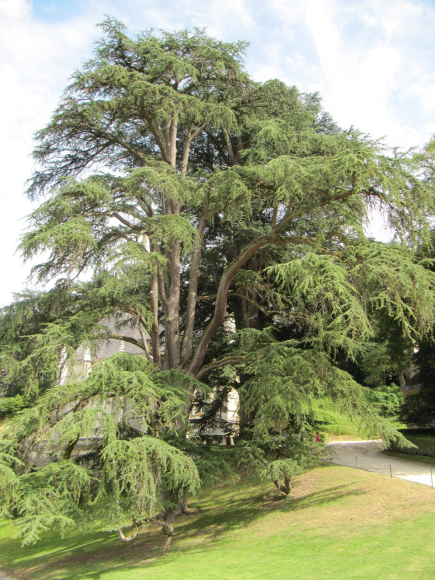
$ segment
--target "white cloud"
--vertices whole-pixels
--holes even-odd
[[[283,23],[295,33],[298,41],[304,48],[303,56],[308,60],[307,67],[297,66],[291,59],[284,61],[289,67],[283,66],[283,76],[293,75],[293,81],[303,90],[320,90],[325,106],[343,127],[353,125],[376,137],[386,135],[388,144],[406,147],[428,141],[433,125],[429,116],[422,120],[421,109],[432,111],[435,80],[432,64],[433,55],[424,54],[424,47],[430,46],[432,25],[435,21],[435,6],[429,3],[400,0],[395,1],[301,0],[294,2],[287,0],[273,0],[273,5]],[[403,103],[403,97],[412,95],[416,100],[416,106],[413,110],[410,103]],[[308,54],[313,48],[315,54]],[[309,35],[311,42],[306,41]]]
[[[91,56],[93,40],[101,34],[94,26],[109,13],[126,23],[131,34],[150,28],[170,30],[207,26],[208,33],[228,41],[244,39],[252,42],[247,61],[248,71],[258,80],[279,78],[291,85],[295,84],[303,91],[320,91],[326,108],[343,127],[353,125],[376,137],[386,135],[389,143],[404,146],[423,144],[435,130],[435,71],[433,67],[433,31],[435,27],[435,4],[426,0],[267,0],[164,0],[123,0],[89,0],[75,4],[77,15],[61,20],[63,4],[47,0],[45,13],[48,19],[44,20],[44,8],[34,16],[31,0],[0,0],[0,77],[3,81],[0,96],[0,124],[2,135],[0,142],[1,183],[0,242],[2,250],[2,271],[8,274],[0,289],[0,304],[10,301],[11,293],[22,288],[27,271],[13,254],[23,223],[18,220],[30,211],[32,205],[23,197],[24,181],[31,176],[32,161],[29,156],[33,147],[32,134],[47,123],[72,72]],[[372,226],[380,231],[380,221]]]
[[[2,135],[0,142],[1,182],[0,246],[2,250],[2,272],[8,274],[2,281],[0,304],[9,302],[12,291],[21,291],[30,268],[23,266],[18,256],[14,255],[20,233],[25,225],[21,219],[33,209],[30,203],[23,195],[26,180],[31,176],[33,163],[30,157],[33,146],[32,134],[48,121],[70,74],[89,54],[95,33],[92,25],[85,19],[72,19],[69,23],[51,24],[38,21],[32,16],[32,5],[24,0],[0,1],[0,45],[2,90],[0,94],[0,124]]]

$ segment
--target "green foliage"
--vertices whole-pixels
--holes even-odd
[[[338,255],[319,255],[311,252],[289,262],[269,267],[267,271],[275,277],[280,289],[288,293],[294,304],[307,310],[307,322],[316,334],[309,336],[309,342],[333,354],[338,348],[353,357],[365,348],[364,342],[374,335],[373,324],[369,317],[371,313],[381,311],[396,322],[403,337],[411,338],[427,336],[435,322],[435,278],[432,273],[422,266],[406,248],[370,242],[363,244],[350,244]]]
[[[364,434],[364,423],[360,416],[354,416],[353,419],[337,410],[336,404],[331,400],[326,398],[312,400],[313,416],[313,420],[316,430],[320,432],[321,436],[325,433],[336,435],[350,435],[352,436],[359,435],[360,430]]]
[[[378,412],[380,416],[393,419],[392,420],[397,419],[400,414],[404,400],[403,393],[397,385],[391,384],[392,385],[378,387],[370,391],[367,396],[370,403],[378,407]]]
[[[414,445],[412,447],[408,446],[404,448],[401,447],[400,444],[391,445],[390,448],[393,451],[400,451],[401,453],[405,453],[413,455],[418,455],[435,457],[435,437],[427,435],[413,435],[411,430],[409,433],[405,430],[402,431],[406,439]]]
[[[361,423],[361,428],[369,433],[381,435],[384,441],[405,441],[389,422],[381,417],[377,408],[369,402],[370,390],[356,383],[348,373],[334,366],[324,353],[310,349],[303,349],[297,346],[294,341],[276,342],[271,335],[251,331],[247,333],[252,346],[253,340],[257,340],[257,349],[246,358],[246,371],[250,377],[239,391],[246,412],[254,416],[253,433],[254,440],[270,444],[280,435],[297,433],[303,442],[311,439],[315,422],[313,411],[313,400],[327,397],[333,402],[336,410]]]
[[[389,351],[388,344],[382,343],[370,343],[366,345],[366,350],[362,362],[362,367],[365,377],[365,381],[368,386],[379,387],[384,384],[389,375],[396,370],[394,362]]]
[[[237,103],[243,113],[244,105],[239,96],[245,85],[249,92],[250,80],[243,71],[242,59],[247,43],[224,43],[207,36],[203,30],[197,29],[193,32],[164,33],[158,38],[152,32],[142,33],[134,40],[127,37],[122,24],[109,17],[101,26],[104,35],[97,45],[95,57],[86,64],[83,71],[76,72],[62,102],[49,125],[39,133],[40,144],[35,155],[46,164],[46,170],[38,172],[31,187],[31,192],[35,195],[54,181],[69,176],[92,162],[131,168],[131,155],[136,164],[156,158],[155,137],[150,129],[143,133],[146,124],[131,122],[132,118],[139,120],[148,114],[157,126],[164,124],[175,111],[182,127],[199,124],[231,126],[234,121],[233,106]],[[59,141],[70,154],[60,160],[55,153]]]
[[[162,491],[166,492],[173,501],[181,488],[187,493],[194,493],[199,485],[198,473],[193,459],[163,440],[183,415],[182,410],[186,403],[185,392],[161,376],[154,382],[152,365],[143,357],[120,353],[100,362],[86,380],[54,387],[31,408],[25,410],[11,421],[2,440],[0,484],[2,490],[10,490],[3,496],[5,513],[14,513],[24,543],[31,543],[37,540],[41,531],[53,526],[61,529],[82,521],[91,515],[100,519],[110,528],[118,528],[130,522],[157,516],[162,507]],[[39,459],[42,448],[52,456],[52,462],[29,471],[35,458]],[[14,460],[27,468],[11,469]],[[73,453],[79,441],[86,450]]]
[[[14,415],[23,409],[26,405],[25,401],[21,395],[18,395],[14,397],[4,397],[0,398],[0,417],[3,417],[5,415]]]
[[[3,452],[25,464],[3,461],[3,486],[17,477],[13,496],[6,496],[6,510],[17,515],[26,541],[34,541],[42,529],[55,525],[61,528],[89,517],[100,517],[109,529],[163,514],[169,539],[176,503],[203,483],[240,470],[279,480],[310,464],[319,449],[312,443],[319,401],[328,400],[336,412],[362,423],[361,428],[388,441],[405,441],[385,417],[398,409],[392,387],[374,391],[360,385],[344,368],[361,363],[367,385],[383,386],[392,367],[403,372],[404,353],[415,340],[427,340],[435,323],[435,275],[428,266],[430,259],[414,249],[430,242],[430,228],[435,210],[433,145],[401,154],[353,129],[342,131],[322,109],[318,95],[305,95],[278,80],[255,83],[244,70],[245,42],[224,43],[199,30],[154,34],[151,30],[129,39],[122,24],[109,16],[101,25],[103,33],[92,58],[75,74],[49,124],[37,134],[36,161],[40,164],[29,186],[29,197],[47,196],[31,214],[20,248],[25,260],[43,253],[48,258],[32,270],[38,281],[58,280],[52,291],[23,294],[0,314],[0,396],[22,396],[27,408],[16,415],[1,442]],[[94,350],[106,340],[125,340],[143,351],[143,357],[118,354],[93,367],[90,375],[72,373],[78,347]],[[370,209],[380,209],[395,232],[395,244],[381,244],[365,239],[364,226]],[[230,389],[239,391],[240,428],[221,418]],[[232,436],[236,445],[223,451],[215,442]],[[201,417],[189,425],[190,409],[202,410]],[[31,467],[45,453],[54,463]],[[77,281],[84,272],[93,273],[90,282]],[[127,328],[136,328],[141,338],[128,337]],[[374,357],[371,344],[383,345]]]
[[[269,464],[265,466],[261,474],[262,480],[266,482],[271,481],[282,481],[286,477],[291,479],[302,472],[302,468],[301,464],[293,459],[288,458],[286,459],[278,459]]]

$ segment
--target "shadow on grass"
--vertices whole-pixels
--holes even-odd
[[[52,534],[38,545],[28,548],[18,558],[17,547],[11,552],[10,566],[19,572],[26,569],[26,573],[19,575],[20,579],[42,578],[49,580],[100,580],[106,573],[124,569],[147,568],[162,564],[161,558],[164,540],[159,527],[154,525],[148,528],[131,543],[125,544],[119,542],[116,533],[88,533],[81,535],[70,533],[59,545],[59,537]],[[183,516],[178,519],[172,550],[165,560],[169,561],[179,553],[185,553],[190,551],[203,552],[212,548],[215,541],[237,530],[248,526],[266,514],[295,512],[318,506],[327,505],[348,496],[360,495],[365,492],[354,488],[352,482],[345,485],[338,485],[310,493],[302,497],[285,500],[283,496],[277,493],[266,492],[266,487],[258,494],[258,486],[243,484],[232,487],[224,484],[210,491],[191,503],[197,509],[194,514]],[[9,542],[2,539],[0,543],[0,554]]]
[[[184,538],[197,536],[199,530],[206,540],[214,540],[235,530],[245,527],[266,514],[275,512],[280,513],[294,512],[316,506],[324,505],[347,496],[359,495],[365,492],[352,489],[352,484],[336,486],[309,494],[297,499],[288,498],[286,501],[283,495],[274,494],[257,494],[250,497],[246,496],[229,501],[220,506],[218,513],[213,508],[201,509],[196,518],[181,526],[180,535]],[[187,549],[180,547],[180,551]]]

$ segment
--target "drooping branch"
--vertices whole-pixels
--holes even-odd
[[[291,492],[292,488],[290,475],[286,472],[284,474],[284,484],[281,483],[279,479],[275,479],[274,478],[273,483],[277,489],[281,492],[287,497]],[[269,466],[269,462],[265,459],[262,460],[263,465],[267,468]]]
[[[131,337],[111,333],[104,337],[105,338],[122,341],[127,342],[136,346],[140,348],[146,353],[147,348],[145,344],[140,341]]]
[[[243,362],[245,358],[244,356],[236,356],[234,357],[230,357],[213,362],[200,368],[195,377],[199,380],[202,376],[211,371],[218,368],[232,364],[238,364]]]
[[[243,299],[250,303],[260,310],[265,316],[269,316],[279,313],[279,310],[267,310],[256,301],[243,294],[235,292],[228,292],[226,296],[230,299],[233,297],[238,297]],[[207,295],[197,296],[196,299],[197,301],[204,300],[210,300],[216,298],[217,294]]]
[[[291,485],[291,481],[290,477],[286,474],[284,476],[284,484],[282,484],[277,480],[272,481],[279,491],[280,491],[285,494],[286,498],[291,492],[292,487]]]

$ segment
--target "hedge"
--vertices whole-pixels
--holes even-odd
[[[399,430],[410,442],[417,446],[416,448],[403,448],[393,444],[390,446],[390,450],[415,455],[431,456],[435,458],[435,430],[428,428],[422,428],[420,429],[403,429]]]

